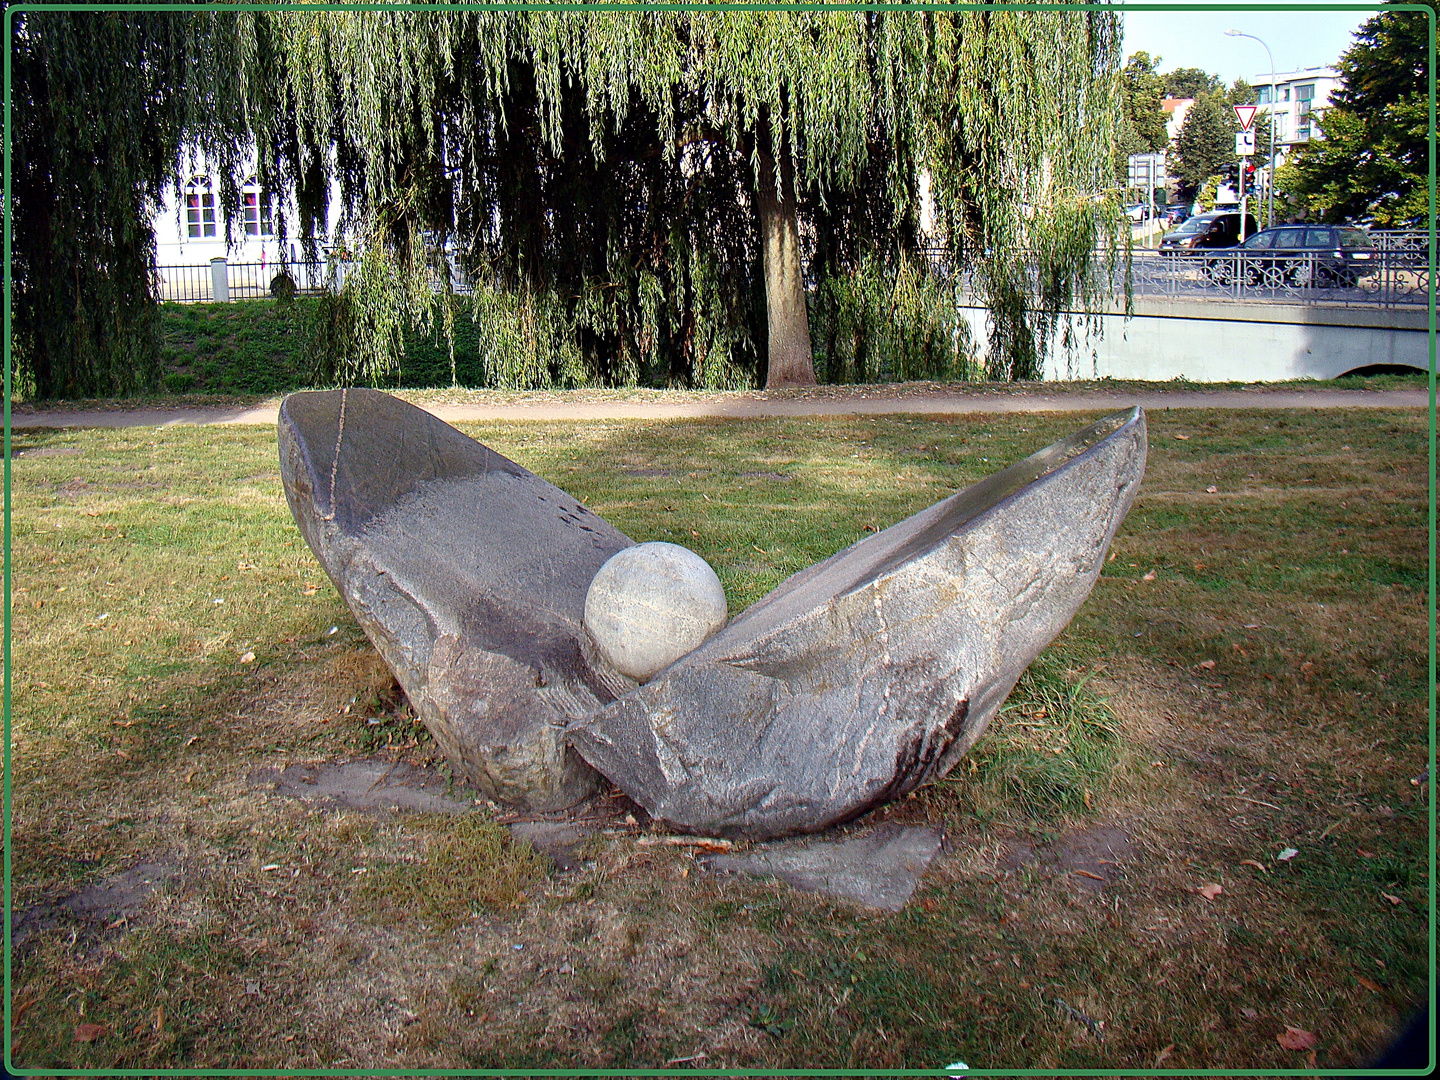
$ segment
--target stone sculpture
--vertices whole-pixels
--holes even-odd
[[[1025,667],[1063,629],[1090,591],[1144,472],[1145,420],[1139,408],[1111,416],[798,574],[641,685],[615,666],[617,646],[599,647],[586,627],[585,597],[602,566],[633,542],[558,489],[415,407],[376,391],[350,390],[290,395],[281,406],[279,437],[284,488],[301,531],[449,758],[492,797],[535,810],[557,810],[581,801],[606,778],[674,829],[758,839],[820,830],[944,775],[983,733]]]

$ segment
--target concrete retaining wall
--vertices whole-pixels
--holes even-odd
[[[1131,320],[1114,311],[1099,315],[1102,333],[1086,335],[1083,316],[1069,315],[1073,341],[1068,348],[1063,343],[1063,327],[1057,331],[1043,375],[1048,380],[1111,378],[1165,381],[1182,377],[1195,381],[1274,381],[1309,378],[1328,379],[1371,365],[1397,365],[1429,370],[1428,314],[1423,310],[1331,307],[1283,304],[1136,298]],[[961,308],[973,339],[983,352],[988,339],[987,312],[982,307]]]

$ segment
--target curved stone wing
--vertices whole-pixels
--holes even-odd
[[[979,738],[1027,665],[1064,628],[1096,582],[1109,544],[1140,486],[1146,455],[1145,417],[1139,408],[1112,416],[791,577],[723,630],[647,683],[571,727],[570,744],[655,817],[685,830],[758,838],[813,831],[848,819],[944,774]]]
[[[635,686],[592,654],[581,623],[586,590],[601,564],[632,541],[569,495],[418,408],[377,390],[353,389],[291,394],[281,405],[278,429],[281,471],[289,507],[306,540],[447,756],[492,797],[532,809],[553,810],[573,805],[598,789],[602,779],[565,744],[564,726]]]

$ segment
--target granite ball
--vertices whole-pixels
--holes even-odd
[[[718,575],[701,556],[681,546],[659,541],[623,548],[602,565],[589,586],[584,607],[584,624],[605,659],[617,670],[642,683],[694,649],[727,623],[727,601]]]

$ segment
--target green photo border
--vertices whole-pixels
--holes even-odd
[[[482,1076],[1040,1076],[1426,1076],[1436,1065],[1436,802],[1434,795],[1436,752],[1436,328],[1436,10],[1427,5],[1411,3],[1243,3],[1033,4],[933,3],[619,3],[602,5],[581,3],[271,3],[247,1],[236,3],[15,3],[4,10],[6,43],[13,40],[15,14],[30,11],[230,11],[256,9],[309,11],[426,10],[749,11],[782,10],[937,11],[1201,11],[1411,11],[1427,13],[1429,50],[1429,241],[1428,254],[1429,452],[1428,695],[1430,788],[1429,925],[1429,1068],[1416,1069],[1164,1070],[1030,1069],[949,1071],[945,1069],[774,1069],[756,1070],[688,1069],[419,1070],[303,1069],[207,1069],[17,1070],[11,1066],[12,964],[11,847],[11,424],[12,361],[11,344],[11,130],[12,50],[7,46],[4,58],[4,367],[3,642],[4,1064],[8,1076]]]

